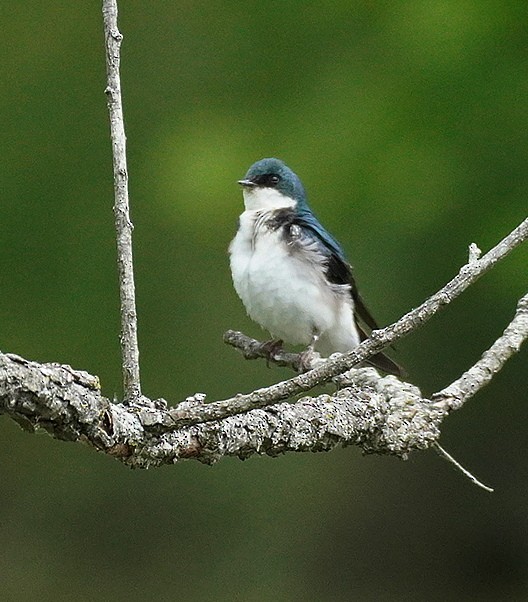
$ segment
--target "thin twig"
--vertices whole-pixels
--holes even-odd
[[[114,209],[117,244],[117,255],[121,310],[121,333],[120,337],[122,358],[124,395],[127,401],[137,400],[141,395],[139,365],[139,353],[137,337],[137,321],[132,249],[132,233],[133,227],[129,214],[128,185],[128,175],[126,157],[126,140],[123,115],[119,69],[120,63],[120,49],[122,38],[117,25],[117,0],[103,0],[103,12],[107,75],[107,86],[105,90],[109,112],[113,159],[114,183],[115,198]]]
[[[228,399],[211,403],[197,408],[185,409],[177,407],[171,412],[176,424],[196,424],[212,420],[216,420],[246,412],[251,409],[265,407],[307,391],[356,366],[416,329],[435,315],[437,311],[457,297],[481,276],[528,238],[528,218],[516,228],[480,259],[474,258],[460,269],[459,273],[441,289],[418,307],[406,314],[396,322],[385,328],[372,332],[370,337],[349,353],[327,361],[322,365],[306,373],[264,388],[258,389],[248,394],[241,394]]]
[[[232,330],[229,330],[224,333],[223,338],[224,343],[238,349],[242,354],[244,358],[249,360],[258,359],[263,359],[278,366],[291,368],[296,372],[305,372],[309,369],[315,368],[324,361],[314,353],[312,358],[305,360],[301,353],[288,352],[281,348],[268,347],[261,342],[248,336],[241,332]]]
[[[488,492],[494,492],[494,489],[486,485],[479,480],[471,473],[465,468],[452,456],[441,446],[436,441],[432,445],[439,455],[451,463],[461,472],[472,482],[479,487],[483,489]]]

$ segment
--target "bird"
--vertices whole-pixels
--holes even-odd
[[[237,233],[229,245],[230,266],[235,290],[242,301],[250,318],[270,333],[273,339],[263,345],[281,348],[283,343],[304,346],[307,355],[317,352],[323,357],[351,351],[378,326],[359,294],[350,265],[340,244],[321,224],[308,204],[306,192],[300,179],[282,160],[275,158],[264,158],[251,165],[244,178],[237,181],[242,187],[245,211],[239,217]],[[402,369],[383,352],[369,358],[368,363],[390,374],[402,376]]]

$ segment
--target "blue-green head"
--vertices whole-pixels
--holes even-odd
[[[244,188],[246,204],[254,204],[257,200],[264,206],[255,208],[264,208],[269,202],[269,206],[280,206],[281,197],[284,205],[295,206],[299,211],[307,208],[306,194],[300,178],[282,161],[276,158],[265,158],[258,161],[251,166],[243,179],[238,181]]]

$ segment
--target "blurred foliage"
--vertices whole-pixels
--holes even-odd
[[[292,166],[305,182],[314,210],[347,249],[366,299],[381,323],[388,323],[427,297],[458,271],[473,240],[486,250],[526,217],[528,130],[528,35],[526,3],[470,0],[419,2],[189,1],[154,3],[121,0],[122,68],[133,216],[143,385],[146,394],[175,401],[200,390],[217,399],[289,377],[287,371],[246,362],[220,342],[223,331],[234,327],[260,337],[232,290],[226,252],[243,203],[235,182],[257,158],[276,155]],[[415,455],[406,463],[390,458],[363,458],[353,447],[327,454],[223,462],[212,468],[190,463],[150,472],[133,472],[90,450],[27,434],[7,419],[0,420],[1,594],[4,600],[277,600],[525,600],[528,596],[528,521],[524,509],[528,492],[526,349],[478,397],[445,423],[443,443],[459,460],[497,490],[490,496],[476,489],[431,452]],[[0,222],[0,347],[35,360],[66,362],[100,376],[106,395],[120,395],[119,327],[112,210],[112,174],[106,109],[102,26],[99,3],[27,1],[0,6],[3,28],[1,74],[2,218]],[[426,394],[444,385],[470,365],[504,328],[526,286],[527,249],[520,249],[421,330],[398,345],[398,357]]]

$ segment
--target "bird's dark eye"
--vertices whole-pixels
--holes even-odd
[[[277,175],[272,175],[270,176],[269,177],[269,183],[271,186],[275,186],[279,183],[280,179],[281,178]]]

